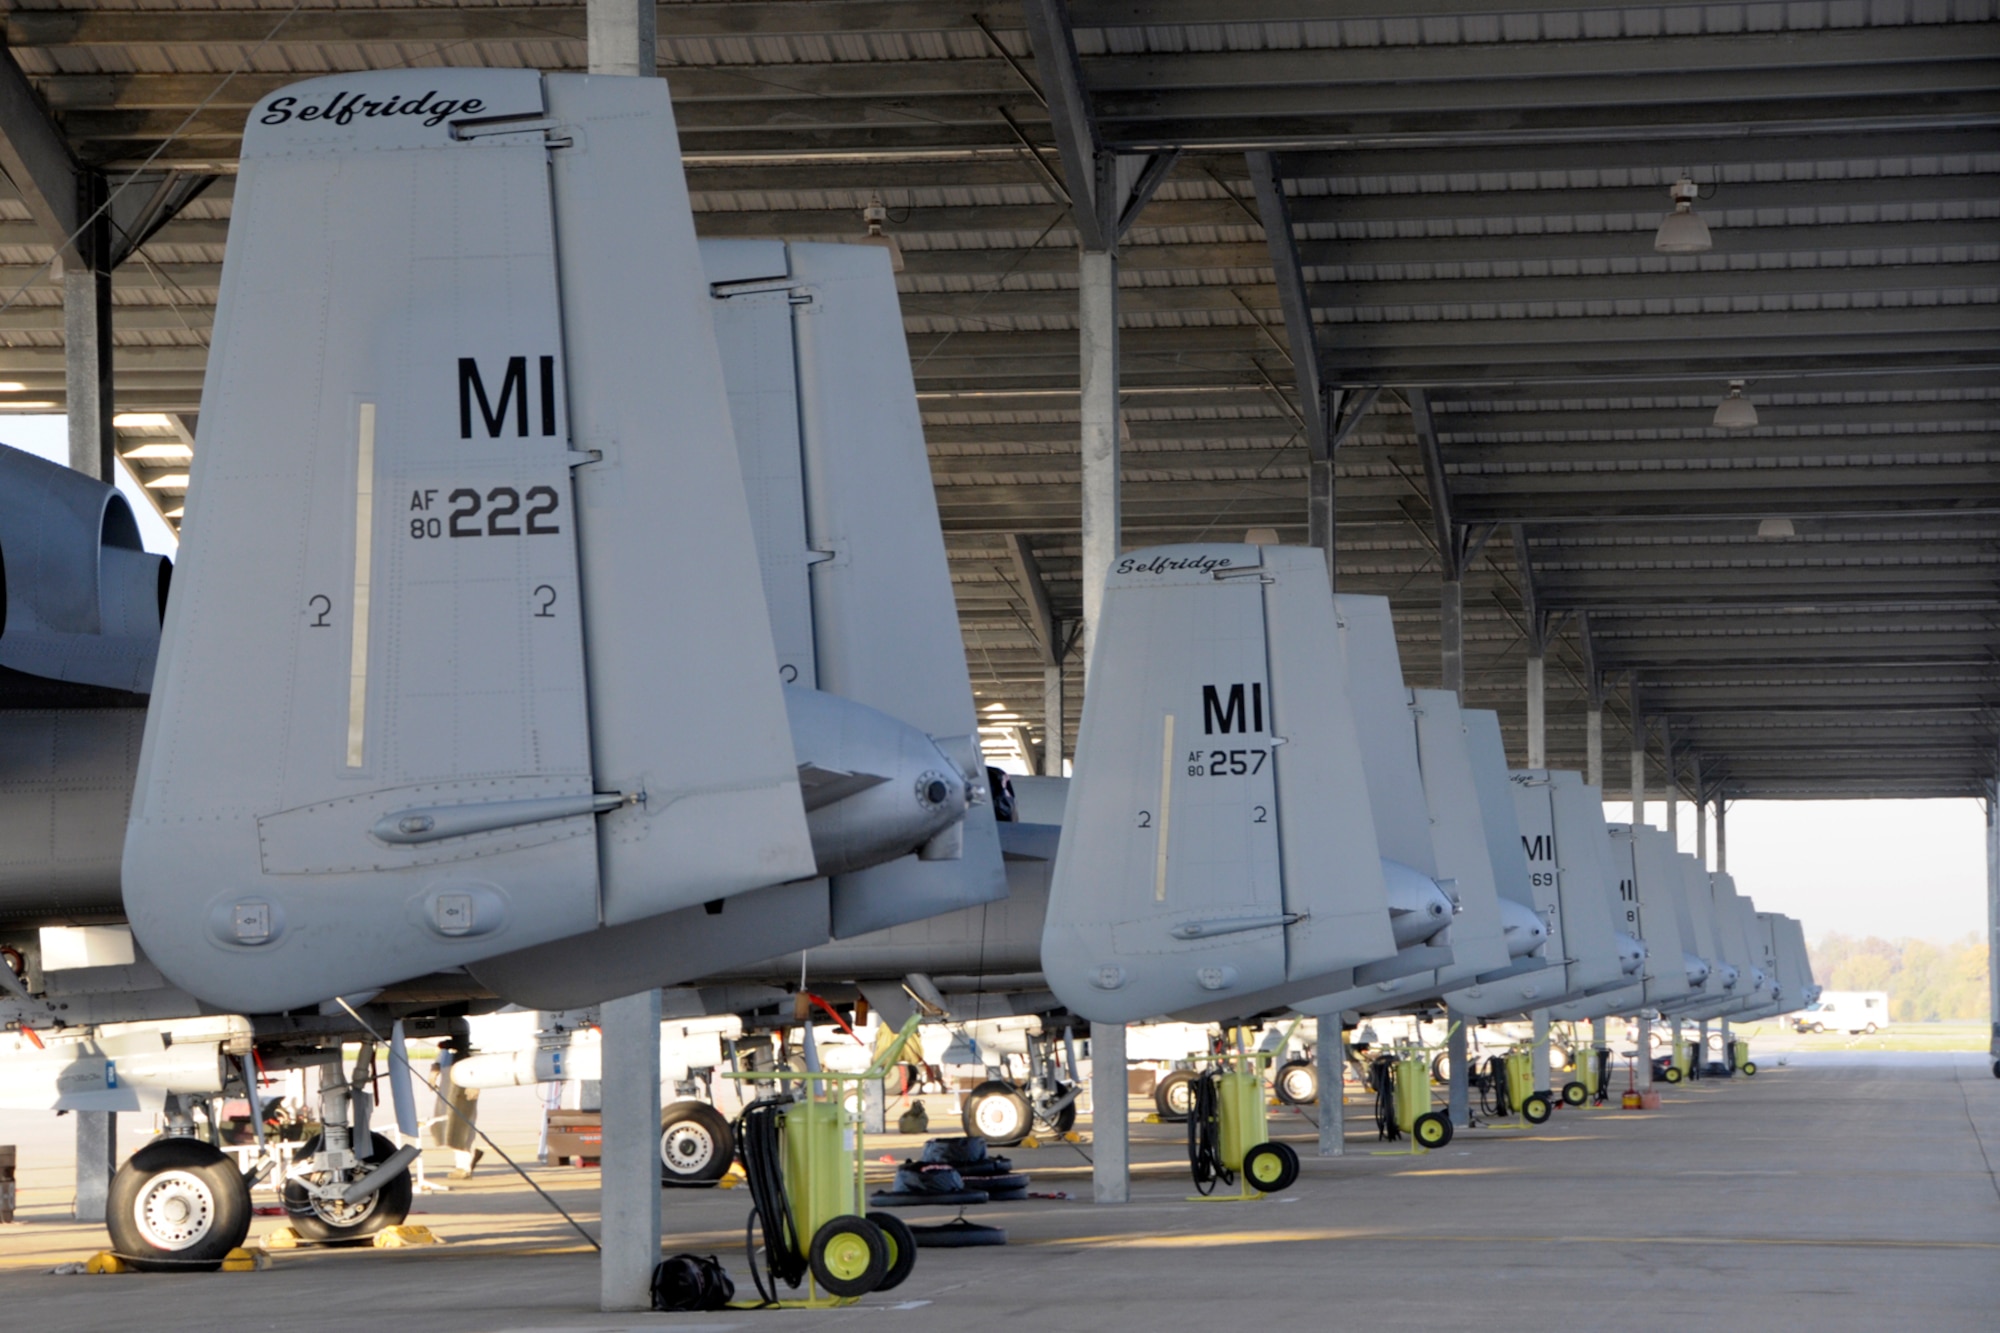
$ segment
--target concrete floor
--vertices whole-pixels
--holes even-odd
[[[24,1222],[0,1229],[0,1305],[6,1328],[48,1333],[121,1329],[344,1330],[363,1324],[452,1333],[644,1328],[1053,1330],[1342,1328],[1452,1330],[1634,1329],[1993,1330],[2000,1323],[2000,1083],[1978,1055],[1810,1053],[1755,1077],[1669,1089],[1660,1112],[1564,1111],[1544,1128],[1473,1131],[1427,1157],[1378,1156],[1365,1106],[1352,1101],[1348,1157],[1306,1160],[1300,1184],[1279,1199],[1248,1205],[1191,1203],[1178,1127],[1134,1125],[1135,1200],[1124,1208],[1039,1200],[974,1210],[1012,1235],[1008,1248],[927,1252],[899,1291],[841,1311],[612,1316],[595,1313],[596,1269],[588,1249],[517,1180],[483,1165],[476,1181],[419,1200],[420,1217],[451,1243],[429,1250],[278,1253],[265,1271],[242,1275],[59,1277],[45,1270],[97,1248],[98,1230],[59,1221],[68,1201],[48,1155],[29,1167]],[[748,1198],[737,1190],[668,1195],[669,1249],[720,1253],[747,1292],[741,1239]],[[1075,1147],[1011,1153],[1040,1189],[1089,1196],[1088,1169]],[[534,1168],[536,1178],[593,1227],[596,1172]],[[528,1115],[492,1108],[502,1146],[532,1150]],[[1279,1134],[1311,1154],[1311,1125],[1281,1120]],[[870,1156],[901,1155],[918,1140],[892,1137],[871,1144]],[[0,1142],[20,1135],[21,1116],[0,1121]]]

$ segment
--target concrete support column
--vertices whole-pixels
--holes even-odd
[[[1336,546],[1334,515],[1334,467],[1332,458],[1309,462],[1308,525],[1308,544],[1322,550],[1325,557],[1330,585],[1337,591]]]
[[[1645,751],[1644,726],[1635,718],[1630,756],[1630,778],[1632,809],[1631,822],[1635,828],[1645,823]]]
[[[2000,1078],[2000,778],[1987,784],[1986,814],[1987,894],[1989,949],[1990,1020],[1991,1026],[1989,1053],[1993,1058],[1995,1078]]]
[[[1718,793],[1715,803],[1716,855],[1715,872],[1727,872],[1726,823],[1726,809],[1723,797]]]
[[[661,1002],[658,990],[605,1002],[601,1010],[602,1052],[601,1099],[602,1124],[600,1306],[607,1312],[651,1309],[651,1276],[661,1257],[661,1194],[659,1144],[661,1111],[660,1080]]]
[[[67,262],[62,275],[65,348],[65,388],[70,467],[105,482],[116,484],[113,371],[112,286],[108,219],[99,218],[77,239],[76,246],[90,262]],[[84,205],[89,209],[101,207],[105,196],[103,179],[93,173],[86,176]]]
[[[1062,665],[1058,662],[1044,667],[1044,695],[1045,729],[1042,770],[1043,776],[1063,777],[1062,765],[1065,737],[1065,688]]]
[[[1531,1012],[1532,1032],[1531,1060],[1534,1091],[1547,1092],[1551,1089],[1550,1018],[1547,1009],[1538,1009]]]
[[[1601,699],[1593,699],[1589,705],[1586,717],[1586,782],[1602,791],[1604,780],[1603,749],[1603,705]]]
[[[1699,787],[1697,787],[1697,799],[1694,806],[1696,825],[1696,857],[1704,871],[1708,871],[1708,825],[1706,800],[1701,798]]]
[[[1651,1053],[1651,1020],[1643,1011],[1636,1022],[1636,1044],[1637,1048],[1636,1069],[1637,1086],[1641,1092],[1652,1090],[1653,1084]]]
[[[1547,767],[1546,750],[1545,701],[1545,659],[1541,651],[1532,651],[1526,662],[1526,768],[1541,769]]]
[[[1726,1066],[1730,1064],[1730,1050],[1733,1040],[1733,1035],[1729,1018],[1721,1018],[1719,1022],[1719,1035],[1723,1047],[1722,1060]],[[1706,1025],[1704,1022],[1704,1052],[1706,1046],[1705,1037]]]
[[[1120,483],[1118,267],[1116,252],[1082,251],[1079,256],[1079,302],[1081,369],[1081,438],[1083,643],[1087,690],[1095,633],[1101,611],[1105,581],[1120,548]]]
[[[1693,1077],[1698,1078],[1703,1076],[1707,1059],[1709,1028],[1709,1020],[1703,1019],[1698,1023],[1697,1040],[1697,1050],[1692,1065]],[[1727,1024],[1725,1019],[1723,1029],[1726,1035]],[[1725,1035],[1724,1042],[1726,1047],[1727,1039]]]
[[[1447,578],[1440,586],[1440,629],[1442,688],[1462,695],[1464,686],[1462,581]]]
[[[109,1183],[118,1163],[117,1120],[115,1112],[97,1111],[72,1112],[75,1118],[75,1196],[73,1215],[78,1222],[101,1223],[105,1221]]]
[[[657,17],[654,0],[587,0],[587,53],[589,72],[594,74],[653,76],[657,75]]]
[[[1125,1204],[1130,1200],[1127,1032],[1125,1025],[1091,1024],[1091,1088],[1093,1123],[1093,1202],[1100,1204]]]
[[[1322,1157],[1344,1156],[1344,1044],[1345,1031],[1340,1015],[1322,1016],[1316,1020],[1317,1038],[1315,1061],[1319,1092],[1318,1141],[1317,1154]]]
[[[1470,1124],[1469,1107],[1469,1016],[1447,1007],[1445,1020],[1448,1026],[1447,1049],[1448,1093],[1447,1115],[1454,1127],[1464,1127]]]

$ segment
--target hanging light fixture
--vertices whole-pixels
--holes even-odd
[[[1729,383],[1729,393],[1717,408],[1713,417],[1713,424],[1718,427],[1731,430],[1745,430],[1758,426],[1758,415],[1753,404],[1743,397],[1745,381],[1732,379]]]
[[[864,209],[866,233],[858,243],[880,247],[888,251],[892,270],[900,274],[904,268],[904,260],[898,243],[894,237],[885,233],[884,225],[887,220],[888,211],[877,194],[872,196],[870,202]]]
[[[1662,221],[1656,233],[1654,245],[1656,251],[1671,254],[1699,253],[1711,250],[1712,242],[1708,226],[1693,209],[1692,204],[1699,196],[1699,186],[1684,174],[1669,190],[1675,207]]]
[[[1766,517],[1760,521],[1756,535],[1759,539],[1772,540],[1782,540],[1796,538],[1796,532],[1792,520],[1787,517]]]

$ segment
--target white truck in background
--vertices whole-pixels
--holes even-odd
[[[1822,993],[1819,1000],[1793,1016],[1794,1029],[1802,1033],[1845,1032],[1850,1035],[1875,1034],[1889,1025],[1889,994],[1882,991],[1860,991],[1852,992],[1827,990]]]

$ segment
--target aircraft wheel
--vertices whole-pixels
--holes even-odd
[[[1281,1066],[1274,1081],[1274,1090],[1279,1101],[1287,1105],[1309,1105],[1317,1102],[1319,1093],[1317,1072],[1311,1061],[1293,1060]]]
[[[660,1148],[662,1185],[708,1187],[726,1175],[736,1147],[728,1120],[713,1107],[700,1101],[684,1100],[670,1104],[663,1110]]]
[[[913,1232],[901,1218],[883,1211],[875,1211],[866,1214],[866,1220],[875,1225],[881,1233],[888,1248],[888,1257],[885,1275],[874,1290],[887,1291],[899,1286],[914,1269],[918,1246]]]
[[[113,1252],[140,1271],[212,1272],[218,1270],[229,1252],[241,1245],[247,1235],[253,1214],[248,1187],[231,1159],[215,1147],[192,1138],[175,1137],[157,1140],[141,1148],[116,1171],[110,1184],[107,1203],[107,1227]]]
[[[1067,1134],[1073,1129],[1077,1118],[1076,1100],[1072,1099],[1051,1117],[1041,1117],[1054,1133],[1059,1136]],[[1071,1090],[1066,1086],[1059,1085],[1055,1094],[1058,1098],[1066,1094]]]
[[[1441,1085],[1448,1084],[1450,1080],[1449,1070],[1448,1053],[1440,1053],[1435,1055],[1431,1063],[1431,1077],[1433,1082]]]
[[[1174,1122],[1185,1121],[1190,1112],[1192,1100],[1192,1085],[1196,1077],[1190,1070],[1176,1070],[1170,1072],[1157,1083],[1154,1093],[1156,1108],[1161,1120]]]
[[[1524,1099],[1521,1108],[1522,1115],[1528,1124],[1539,1125],[1547,1122],[1552,1114],[1553,1106],[1545,1093],[1535,1092]]]
[[[1026,1099],[1012,1084],[999,1080],[989,1080],[978,1085],[967,1095],[962,1114],[963,1126],[968,1136],[980,1137],[997,1146],[1012,1146],[1027,1136],[1032,1123],[1031,1109]]]
[[[302,1179],[288,1179],[281,1188],[281,1199],[289,1224],[304,1240],[319,1243],[334,1243],[363,1239],[404,1221],[413,1202],[414,1182],[411,1172],[406,1169],[376,1192],[351,1206],[336,1200],[313,1198],[304,1185],[324,1182],[323,1173],[313,1173]],[[388,1158],[396,1149],[385,1136],[374,1134],[363,1165],[372,1165]],[[309,1161],[320,1149],[323,1137],[315,1134],[303,1142],[294,1156],[295,1161]]]
[[[1251,1148],[1244,1158],[1242,1166],[1244,1179],[1259,1193],[1275,1193],[1283,1191],[1296,1182],[1299,1174],[1299,1160],[1296,1153],[1289,1145],[1266,1141]]]
[[[1664,1082],[1671,1084],[1677,1084],[1681,1082],[1683,1077],[1682,1072],[1677,1066],[1669,1065],[1663,1073],[1662,1077]]]
[[[1440,1148],[1448,1144],[1453,1136],[1453,1127],[1447,1117],[1435,1112],[1427,1112],[1416,1119],[1413,1125],[1412,1134],[1417,1144],[1428,1149]]]
[[[835,1218],[822,1225],[812,1239],[809,1256],[809,1266],[817,1285],[829,1294],[843,1298],[857,1298],[876,1290],[886,1277],[889,1264],[888,1242],[875,1224],[862,1217],[847,1215]]]
[[[1588,1090],[1583,1083],[1575,1081],[1566,1082],[1561,1091],[1562,1102],[1566,1105],[1574,1107],[1585,1105],[1589,1097]]]

